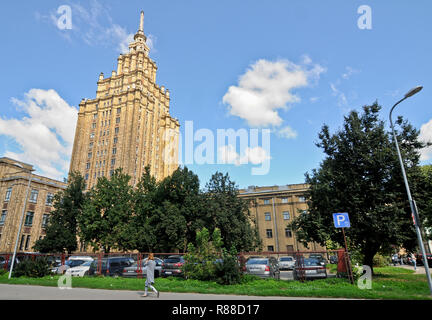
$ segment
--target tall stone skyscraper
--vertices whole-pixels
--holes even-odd
[[[171,117],[169,108],[170,94],[164,87],[156,84],[156,75],[157,67],[154,61],[149,58],[149,48],[146,43],[146,37],[144,33],[144,13],[141,11],[140,27],[129,47],[129,53],[120,55],[118,59],[117,71],[112,71],[111,77],[107,78],[101,73],[97,86],[96,99],[83,99],[80,104],[72,156],[70,170],[81,172],[87,181],[87,188],[94,186],[98,178],[103,176],[108,177],[118,168],[123,168],[123,171],[132,177],[131,182],[134,186],[138,182],[146,166],[150,167],[152,174],[158,181],[169,175],[178,168],[178,157],[179,121]]]

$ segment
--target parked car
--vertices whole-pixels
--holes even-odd
[[[87,261],[82,264],[78,266],[74,267],[72,267],[66,270],[65,274],[68,275],[74,276],[83,277],[86,275],[88,275],[88,271],[93,261]]]
[[[54,267],[51,271],[54,273],[61,274],[65,274],[66,271],[70,268],[72,268],[80,266],[86,262],[90,261],[91,263],[93,260],[93,258],[88,256],[70,256],[64,265],[60,265],[60,266],[56,268]]]
[[[293,272],[294,280],[298,280],[304,277],[306,279],[327,278],[327,272],[326,267],[322,265],[322,261],[314,258],[306,258],[301,265],[301,261],[297,260],[296,265]]]
[[[101,275],[108,276],[122,276],[123,272],[125,268],[129,267],[135,263],[134,259],[127,257],[110,257],[108,258],[103,258],[99,261],[99,259],[95,259],[90,266],[88,273],[90,276],[97,275],[99,263],[100,263],[101,267]]]
[[[422,254],[417,254],[416,257],[416,264],[421,266],[425,264],[423,262],[423,258]],[[432,254],[426,254],[427,262],[428,262],[428,266],[431,267],[432,265]]]
[[[182,266],[183,266],[185,262],[183,256],[175,255],[171,256],[167,257],[169,258],[164,259],[161,270],[161,275],[162,277],[175,276],[183,276]]]
[[[247,274],[256,275],[262,278],[271,278],[280,279],[280,274],[279,265],[275,257],[261,257],[259,258],[252,258],[247,261],[245,265],[245,273]]]
[[[337,264],[338,262],[338,257],[337,255],[333,255],[329,257],[330,264]]]
[[[11,267],[12,261],[12,254],[9,258],[2,256],[0,256],[0,269],[5,269],[9,271]],[[15,260],[14,267],[22,261],[22,258],[21,258],[17,256],[16,255]]]
[[[327,263],[327,261],[322,254],[313,254],[315,253],[309,255],[310,260],[311,259],[315,259],[319,261],[321,265],[325,266]]]
[[[136,262],[130,266],[123,269],[122,276],[125,277],[137,277],[139,273],[139,269],[138,262]],[[161,272],[162,268],[163,260],[159,258],[155,258],[156,265],[154,273],[154,277],[156,278],[161,276]],[[142,261],[141,268],[141,273],[143,277],[146,277],[146,267],[144,266],[148,259],[147,258]]]
[[[295,259],[291,256],[285,256],[279,258],[279,269],[282,270],[293,270],[295,265]]]

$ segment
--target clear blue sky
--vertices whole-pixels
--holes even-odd
[[[19,1],[1,1],[0,12],[2,48],[0,52],[2,76],[0,95],[0,156],[9,156],[36,165],[39,173],[60,179],[67,174],[69,163],[75,111],[82,98],[95,98],[98,74],[110,75],[127,37],[138,30],[140,10],[145,12],[145,32],[151,41],[151,57],[158,65],[157,83],[168,88],[171,93],[171,114],[179,119],[184,138],[185,121],[192,121],[195,129],[208,129],[216,135],[216,129],[271,129],[271,148],[269,153],[251,154],[248,164],[194,164],[187,166],[198,174],[203,185],[216,170],[227,172],[240,187],[302,183],[307,172],[318,166],[324,155],[315,145],[322,125],[327,123],[333,132],[341,127],[344,117],[349,111],[377,101],[383,106],[381,118],[387,121],[390,107],[413,86],[424,85],[423,91],[400,105],[396,113],[404,116],[419,130],[423,124],[422,138],[432,138],[432,76],[431,60],[432,44],[430,40],[432,3],[428,1],[341,1],[296,0],[288,1],[105,1]],[[56,11],[63,4],[72,8],[72,30],[59,30],[56,20],[62,16]],[[269,172],[263,175],[253,175],[250,170],[261,165],[249,162],[263,156],[271,158]],[[371,29],[360,29],[357,21],[364,15],[357,11],[362,4],[371,8]],[[424,151],[422,164],[431,163],[432,153]],[[237,146],[236,152],[240,158],[248,154]]]

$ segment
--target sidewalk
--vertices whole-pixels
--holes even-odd
[[[426,273],[424,265],[418,266],[418,264],[416,270],[414,270],[414,266],[410,265],[403,264],[405,265],[396,265],[396,267],[400,267],[406,269],[415,271],[416,274],[424,274]],[[432,271],[430,267],[429,266],[429,270],[430,270],[432,274]]]

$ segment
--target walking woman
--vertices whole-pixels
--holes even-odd
[[[154,272],[156,264],[153,253],[150,253],[146,263],[145,262],[146,270],[146,276],[145,289],[145,293],[141,296],[143,297],[147,297],[148,295],[148,288],[149,286],[151,290],[156,293],[156,294],[159,299],[159,293],[155,288],[153,285],[154,283]]]

